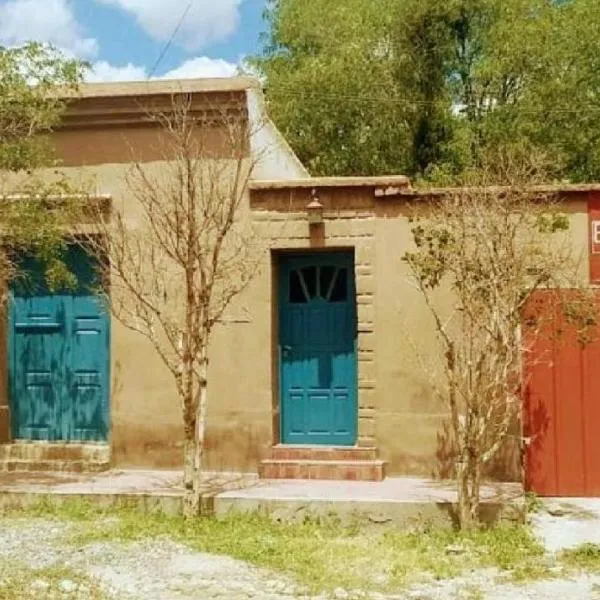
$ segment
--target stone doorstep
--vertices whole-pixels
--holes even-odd
[[[280,444],[271,447],[269,459],[276,460],[364,460],[376,460],[378,456],[377,448],[373,447],[349,447],[309,446],[299,446]]]
[[[9,458],[11,459],[0,460],[0,472],[34,472],[41,473],[46,472],[77,473],[97,473],[110,470],[110,462],[105,462],[81,460],[22,460]]]
[[[16,442],[8,444],[0,444],[0,472],[53,472],[94,473],[108,470],[110,466],[110,448],[108,444],[75,444],[40,442]]]
[[[48,460],[67,461],[85,461],[110,462],[110,448],[108,444],[87,444],[65,443],[37,442],[19,442],[0,444],[0,461],[9,460],[48,461]]]
[[[259,466],[259,476],[263,479],[303,479],[361,481],[384,481],[386,461],[378,460],[285,460],[267,459],[262,461]]]

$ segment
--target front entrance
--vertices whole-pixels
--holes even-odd
[[[19,440],[72,441],[106,441],[108,432],[109,372],[109,316],[92,289],[95,279],[95,271],[92,259],[78,247],[70,247],[68,254],[68,265],[79,281],[77,288],[55,293],[48,291],[38,265],[31,261],[24,261],[24,269],[29,275],[25,282],[14,284],[11,295],[9,326],[9,382],[13,438]]]
[[[279,265],[279,322],[281,425],[281,442],[286,444],[351,446],[357,442],[357,416],[356,306],[353,253],[345,252],[326,253],[283,256]]]

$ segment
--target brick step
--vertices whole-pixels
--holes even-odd
[[[379,460],[285,460],[265,459],[259,465],[259,476],[263,479],[297,479],[363,481],[382,481],[385,477],[385,461]]]
[[[378,453],[376,448],[372,447],[342,447],[320,446],[303,446],[285,445],[281,444],[272,447],[269,458],[275,460],[349,460],[353,461],[374,460],[378,459]]]
[[[40,442],[17,442],[8,444],[0,444],[0,461],[12,460],[23,461],[75,461],[106,462],[110,462],[110,449],[108,444],[75,444]]]
[[[8,459],[0,460],[0,472],[40,472],[87,473],[96,473],[106,471],[110,469],[110,462],[83,460],[37,460],[15,459]]]

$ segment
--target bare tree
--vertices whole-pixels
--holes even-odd
[[[185,439],[184,456],[185,516],[199,513],[201,496],[201,474],[208,399],[209,344],[212,331],[232,301],[249,283],[258,266],[259,253],[247,213],[246,196],[249,182],[256,160],[250,153],[250,129],[246,115],[214,106],[198,112],[189,96],[174,96],[172,110],[151,115],[159,129],[159,142],[164,154],[164,163],[157,169],[135,161],[127,175],[127,194],[122,207],[113,206],[110,212],[98,211],[95,215],[94,235],[83,235],[83,242],[104,260],[105,277],[110,283],[109,305],[117,320],[148,339],[172,375],[182,407]]]
[[[522,359],[530,350],[537,336],[548,329],[543,322],[552,310],[529,314],[526,333],[522,328],[524,310],[538,289],[555,290],[547,296],[576,323],[581,316],[583,325],[589,325],[593,301],[577,283],[578,262],[569,231],[569,219],[561,210],[559,199],[537,186],[534,172],[524,172],[511,165],[503,174],[504,187],[491,186],[492,177],[497,181],[497,171],[478,175],[477,185],[447,190],[434,197],[411,221],[415,250],[403,256],[433,318],[439,348],[438,373],[430,369],[428,375],[437,395],[450,409],[449,427],[458,491],[458,517],[461,528],[469,528],[478,522],[482,476],[485,468],[501,449],[519,416],[523,381]]]

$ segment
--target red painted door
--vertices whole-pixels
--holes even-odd
[[[559,311],[551,308],[548,293],[539,292],[534,299],[539,309],[554,312],[543,332],[531,340],[524,359],[526,383],[524,403],[524,432],[528,442],[525,453],[525,488],[542,496],[558,496],[581,497],[600,496],[600,338],[597,331],[588,343],[581,343],[574,328],[567,324]]]

